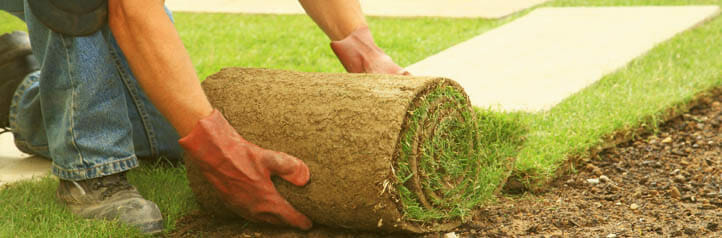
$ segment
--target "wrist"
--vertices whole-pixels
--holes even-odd
[[[197,161],[201,161],[212,167],[223,161],[206,161],[206,159],[223,158],[224,151],[220,148],[225,148],[234,143],[245,142],[219,111],[214,109],[209,115],[199,120],[187,134],[181,138],[178,142],[185,150],[192,157]]]
[[[179,117],[172,120],[174,126],[176,130],[181,137],[184,137],[190,134],[199,124],[202,120],[208,118],[212,117],[217,110],[213,109],[213,108],[209,106],[206,108],[198,108],[191,110],[183,114],[186,116]]]

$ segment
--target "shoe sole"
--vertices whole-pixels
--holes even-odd
[[[164,224],[162,220],[158,221],[141,224],[135,225],[133,225],[137,228],[144,234],[151,235],[159,234],[163,232]]]

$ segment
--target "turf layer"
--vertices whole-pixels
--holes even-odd
[[[718,42],[722,35],[722,17],[717,16],[700,26],[682,33],[668,41],[662,43],[646,54],[632,61],[625,67],[604,77],[596,83],[569,97],[548,111],[527,116],[524,123],[529,129],[526,142],[518,154],[512,180],[520,182],[523,188],[535,191],[543,190],[548,183],[563,173],[574,172],[577,162],[596,157],[594,153],[606,145],[615,135],[635,132],[637,128],[655,129],[666,117],[669,110],[682,109],[697,95],[722,85],[722,45]],[[722,1],[670,1],[669,4],[694,2],[722,4]],[[622,1],[606,1],[598,3],[593,4],[599,4]]]
[[[262,147],[285,152],[303,159],[311,172],[311,182],[301,188],[275,179],[276,188],[293,206],[319,225],[367,230],[420,233],[438,231],[447,231],[456,227],[479,205],[503,183],[511,168],[511,162],[498,156],[488,156],[480,139],[484,133],[479,127],[473,110],[463,89],[454,81],[442,78],[383,75],[308,73],[292,71],[245,68],[226,68],[203,81],[203,87],[212,105],[221,111],[232,126],[247,139]],[[233,216],[202,173],[192,158],[186,156],[186,165],[191,188],[205,211],[224,216]],[[276,107],[258,107],[260,102]]]
[[[400,154],[396,162],[397,190],[401,198],[403,212],[407,221],[432,222],[467,218],[471,210],[485,200],[484,194],[491,194],[503,180],[505,166],[501,166],[498,157],[486,157],[480,152],[479,133],[473,112],[469,108],[467,96],[450,86],[435,89],[423,98],[417,99],[405,127],[408,131],[402,132]],[[490,174],[498,175],[492,178],[484,178]]]

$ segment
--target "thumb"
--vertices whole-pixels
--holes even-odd
[[[310,173],[308,167],[302,160],[287,154],[280,152],[268,151],[268,149],[264,155],[263,165],[274,175],[279,176],[285,180],[297,186],[303,186],[307,184],[310,178]]]

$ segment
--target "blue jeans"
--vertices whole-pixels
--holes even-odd
[[[3,9],[25,20],[29,31],[33,53],[41,65],[41,69],[25,78],[13,96],[10,111],[10,126],[14,133],[16,146],[23,151],[53,159],[52,173],[64,180],[84,180],[123,172],[138,166],[138,157],[158,157],[163,156],[174,159],[181,157],[182,149],[177,142],[179,136],[167,121],[151,103],[137,82],[108,25],[90,36],[73,37],[54,32],[38,21],[29,10],[26,0],[4,0]]]

